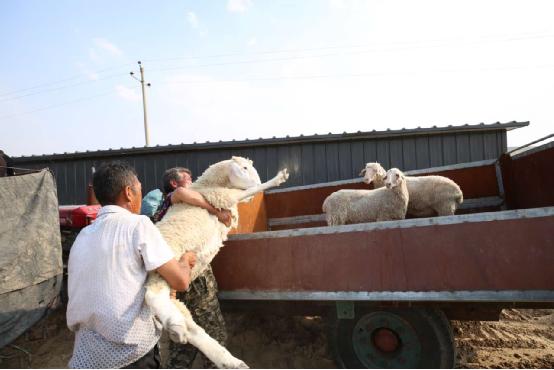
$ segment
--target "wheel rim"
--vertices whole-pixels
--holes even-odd
[[[421,357],[421,345],[415,330],[408,321],[393,313],[389,312],[380,311],[370,313],[365,315],[359,319],[354,328],[352,335],[352,341],[354,350],[357,357],[364,366],[370,368],[410,368],[417,367]]]

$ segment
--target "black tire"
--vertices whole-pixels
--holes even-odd
[[[441,310],[428,308],[365,308],[361,306],[355,306],[355,319],[336,319],[336,311],[331,319],[330,332],[331,347],[334,353],[337,365],[343,368],[453,368],[455,364],[455,349],[452,331],[449,321]],[[377,339],[384,331],[391,340],[383,342]],[[384,342],[386,349],[382,349]]]

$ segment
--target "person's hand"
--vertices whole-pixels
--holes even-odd
[[[216,215],[218,219],[219,222],[223,223],[226,227],[230,227],[232,219],[231,211],[226,209],[222,209],[224,210],[218,210],[218,211]]]
[[[193,268],[196,263],[196,254],[193,252],[192,251],[184,253],[180,259],[180,263],[184,264],[190,268],[191,269]]]
[[[172,299],[176,299],[176,290],[172,289],[170,291],[170,298]]]

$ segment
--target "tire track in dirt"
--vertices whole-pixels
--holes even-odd
[[[458,367],[463,368],[554,368],[554,310],[523,310],[509,309],[503,311],[499,322],[466,322],[452,321],[458,353]]]

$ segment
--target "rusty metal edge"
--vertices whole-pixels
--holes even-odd
[[[229,237],[229,241],[240,240],[245,240],[269,238],[277,238],[344,233],[391,229],[448,225],[460,223],[468,223],[498,221],[528,218],[550,217],[554,216],[554,207],[542,207],[535,208],[471,214],[448,216],[413,219],[355,224],[351,225],[317,227],[311,228],[261,232],[245,234],[234,234]]]
[[[516,152],[511,154],[509,154],[513,160],[514,159],[515,159],[527,156],[528,155],[534,154],[534,153],[549,149],[553,147],[554,147],[554,141],[552,141],[537,147],[532,147],[520,152]]]
[[[457,302],[554,302],[554,291],[550,290],[529,290],[525,291],[519,290],[491,291],[482,290],[478,291],[393,291],[371,292],[346,291],[338,292],[310,291],[254,291],[239,290],[235,291],[220,291],[218,294],[219,299],[226,300],[247,300],[312,301],[412,301]]]

